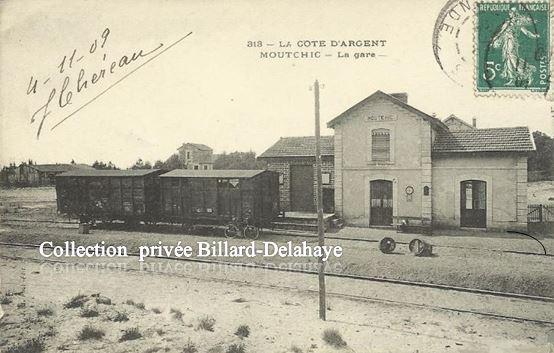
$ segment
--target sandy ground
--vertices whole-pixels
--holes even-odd
[[[3,305],[4,315],[0,322],[0,348],[40,335],[45,337],[46,351],[86,352],[99,351],[122,352],[181,352],[190,338],[200,352],[224,352],[233,343],[245,343],[246,352],[294,352],[293,347],[300,348],[297,352],[550,352],[553,347],[553,325],[502,320],[478,315],[379,301],[362,301],[330,295],[328,302],[328,322],[317,321],[317,294],[306,290],[317,286],[316,278],[299,274],[249,271],[247,276],[242,273],[194,267],[188,272],[167,268],[162,275],[157,271],[134,271],[134,264],[122,262],[111,268],[91,264],[84,266],[18,261],[0,258],[1,292],[10,294],[11,303]],[[89,295],[98,293],[111,299],[112,305],[94,304],[94,297],[88,297],[85,306],[97,307],[100,316],[91,318],[79,317],[80,309],[64,309],[63,304],[78,293]],[[339,350],[322,341],[322,331],[327,328],[338,329],[348,346]],[[87,323],[104,330],[105,336],[98,340],[82,341],[77,338],[78,333]],[[136,340],[119,342],[123,330],[136,326],[143,337]],[[199,319],[207,314],[215,319],[214,332],[197,329]],[[401,291],[390,287],[372,289],[394,299],[400,296]],[[250,326],[250,336],[242,340],[233,333],[242,324]],[[127,313],[130,321],[113,322],[106,319],[119,311]],[[447,304],[481,300],[446,296]],[[39,316],[36,309],[51,307],[53,316]],[[182,321],[175,319],[170,313],[171,308],[183,311]],[[128,299],[145,304],[145,310],[125,303]],[[420,300],[442,300],[422,292]],[[542,307],[526,303],[530,311],[540,312]],[[252,285],[238,281],[241,277],[257,283]],[[30,250],[16,253],[33,257]],[[512,305],[515,310],[523,304],[516,301]],[[152,308],[160,308],[161,314],[153,313]],[[500,306],[508,309],[510,300]],[[284,284],[293,284],[297,286],[285,288]],[[350,291],[343,283],[339,288]]]

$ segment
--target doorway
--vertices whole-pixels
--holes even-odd
[[[467,180],[460,183],[460,226],[463,227],[482,228],[486,228],[486,182],[479,180]]]
[[[393,222],[393,188],[392,181],[384,180],[374,180],[370,182],[370,225],[381,226],[390,226]]]
[[[290,165],[290,191],[291,209],[292,211],[315,212],[314,189],[314,169],[312,165]]]

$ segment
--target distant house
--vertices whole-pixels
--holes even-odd
[[[56,175],[72,170],[87,169],[93,169],[91,166],[83,164],[29,164],[23,163],[17,167],[10,181],[10,185],[23,186],[46,186],[55,185],[55,179]]]
[[[203,144],[193,143],[184,143],[178,148],[179,158],[182,163],[182,167],[185,169],[202,170],[213,170],[213,149],[208,146]]]

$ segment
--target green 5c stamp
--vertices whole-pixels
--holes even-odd
[[[550,46],[550,14],[548,2],[499,2],[485,1],[476,3],[476,88],[478,92],[511,91],[515,90],[537,92],[547,92],[550,84],[550,64],[549,60]]]

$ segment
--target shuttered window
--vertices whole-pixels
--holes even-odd
[[[372,130],[371,147],[371,155],[373,161],[390,161],[390,131],[387,129],[376,129]]]

